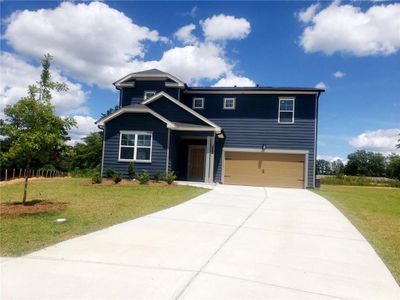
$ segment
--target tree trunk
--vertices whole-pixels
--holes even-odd
[[[27,161],[27,163],[26,167],[27,171],[25,177],[24,190],[23,197],[22,201],[23,205],[26,205],[27,192],[28,185],[28,181],[30,170],[30,157]]]

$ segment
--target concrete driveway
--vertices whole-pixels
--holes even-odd
[[[21,258],[7,259],[1,262],[1,298],[57,299],[118,298],[173,299],[235,298],[246,299],[258,298],[271,299],[400,299],[400,290],[390,273],[371,247],[346,218],[325,199],[305,190],[227,186],[217,186],[214,190],[178,206],[55,245]]]

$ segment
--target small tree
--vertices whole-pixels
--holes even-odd
[[[327,161],[322,159],[318,159],[316,163],[316,169],[317,175],[327,175],[331,174],[331,167],[329,161]]]
[[[54,114],[54,108],[51,104],[51,91],[66,91],[68,88],[66,84],[52,81],[50,71],[51,55],[47,54],[42,61],[42,71],[40,81],[33,85],[29,85],[28,96],[21,98],[15,105],[7,105],[4,111],[6,119],[0,121],[0,134],[5,136],[10,143],[8,151],[2,154],[2,160],[10,160],[23,159],[25,166],[27,170],[25,178],[24,191],[22,201],[25,205],[26,200],[29,176],[31,163],[34,158],[44,162],[48,161],[53,151],[58,150],[63,147],[65,140],[66,132],[75,125],[75,121],[71,118],[62,118]]]
[[[342,160],[338,159],[336,160],[331,162],[331,165],[332,173],[336,175],[343,174],[344,174],[344,168],[345,168],[343,163]]]

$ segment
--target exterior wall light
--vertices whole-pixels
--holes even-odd
[[[267,149],[267,145],[266,144],[262,144],[262,151],[265,151]]]

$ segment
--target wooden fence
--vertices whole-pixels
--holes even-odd
[[[38,177],[43,177],[47,178],[56,177],[64,177],[69,176],[68,172],[60,171],[58,170],[32,169],[29,172],[28,176],[29,178]],[[28,170],[26,169],[21,168],[17,169],[13,168],[15,169],[2,169],[0,175],[0,181],[7,181],[16,179],[20,178],[24,178],[27,174]]]

